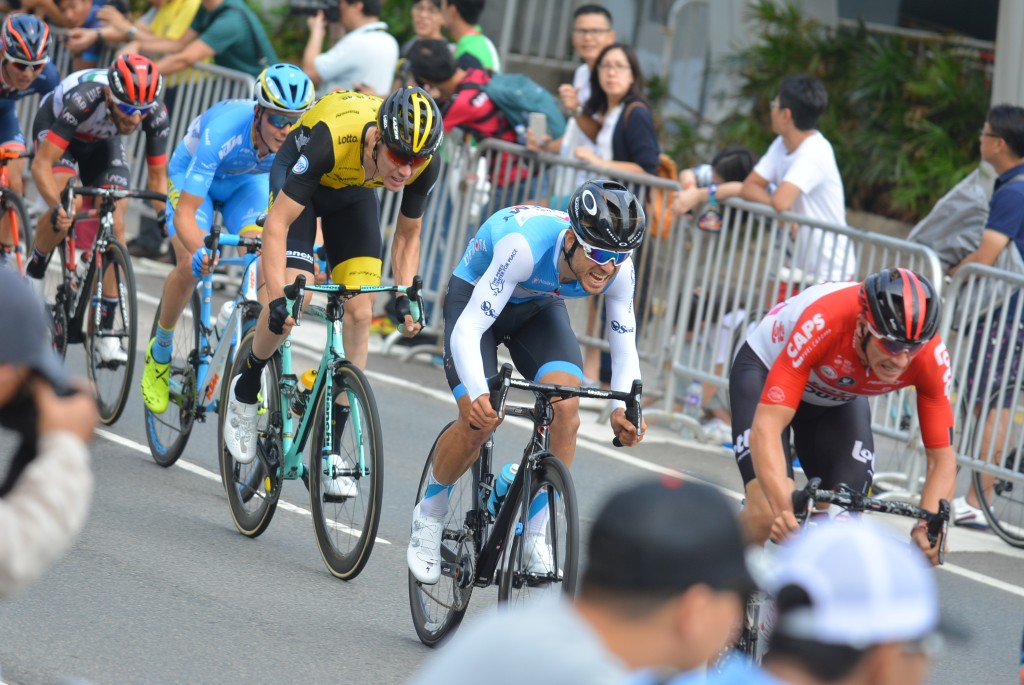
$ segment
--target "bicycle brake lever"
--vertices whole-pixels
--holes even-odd
[[[295,326],[299,326],[300,322],[306,279],[305,275],[299,274],[296,278],[293,284],[285,285],[284,292],[286,298],[293,300],[292,311],[292,316],[295,322]]]

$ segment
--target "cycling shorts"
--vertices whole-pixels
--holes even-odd
[[[224,228],[235,236],[246,228],[255,227],[257,218],[266,210],[269,197],[269,178],[267,174],[241,174],[214,180],[196,214],[197,223],[202,231],[209,232],[213,222],[215,210],[221,211]],[[168,237],[173,236],[176,231],[173,220],[185,178],[185,173],[176,173],[169,176],[168,202],[166,208],[166,229]]]
[[[545,374],[554,371],[568,372],[582,380],[582,356],[579,344],[572,329],[564,300],[552,297],[543,297],[520,303],[507,303],[493,324],[481,338],[481,351],[486,377],[497,374],[497,349],[499,344],[505,344],[516,368],[523,377],[537,381]],[[456,323],[468,304],[475,286],[456,276],[451,276],[444,303],[444,368],[448,384],[457,400],[466,392],[458,376],[451,353],[451,336]]]
[[[786,458],[788,476],[794,478],[791,441],[807,478],[820,477],[824,488],[832,488],[842,483],[861,493],[867,494],[874,476],[875,458],[868,397],[859,396],[853,400],[838,406],[820,406],[801,402],[791,424],[780,437]],[[734,451],[738,466],[745,485],[756,478],[749,448],[750,430],[769,370],[748,344],[744,344],[737,354],[730,373],[729,384]]]
[[[333,282],[350,286],[379,285],[381,280],[383,243],[380,228],[378,199],[374,189],[356,186],[333,189],[321,185],[314,192],[310,201],[288,230],[286,267],[313,273],[314,258],[313,254],[318,216],[321,221],[324,245]],[[278,154],[271,170],[269,183],[272,196],[277,197],[287,177],[290,165]]]

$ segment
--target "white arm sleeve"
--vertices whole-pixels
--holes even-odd
[[[471,401],[489,392],[480,347],[481,338],[485,331],[490,328],[509,300],[517,284],[528,279],[534,268],[532,251],[528,242],[521,234],[511,233],[494,244],[494,255],[488,268],[478,281],[468,303],[456,322],[451,335],[451,353],[459,377]]]
[[[628,259],[622,266],[619,273],[605,294],[605,304],[608,327],[607,333],[611,348],[612,370],[611,388],[616,391],[629,391],[634,380],[641,378],[639,359],[636,344],[636,320],[633,305],[635,286],[635,267],[632,259]],[[626,406],[623,402],[615,401],[613,407]]]

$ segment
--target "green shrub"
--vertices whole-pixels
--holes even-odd
[[[794,6],[763,0],[752,7],[752,25],[761,40],[732,58],[726,66],[739,74],[742,83],[736,111],[716,128],[713,143],[716,148],[729,143],[744,144],[761,154],[774,137],[769,128],[769,105],[783,76],[800,71],[819,77],[828,89],[830,105],[817,126],[833,145],[845,187],[848,207],[913,222],[928,212],[936,200],[978,163],[977,131],[986,116],[990,96],[985,71],[975,52],[945,40],[912,38],[869,32],[863,27],[829,27],[805,17]]]

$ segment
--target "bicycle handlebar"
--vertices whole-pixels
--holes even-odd
[[[951,511],[950,501],[943,499],[939,500],[939,512],[933,512],[911,504],[876,499],[856,492],[843,485],[839,485],[834,490],[820,489],[821,479],[814,477],[801,489],[792,492],[792,502],[795,516],[800,523],[805,523],[817,502],[824,502],[837,505],[848,511],[855,512],[870,511],[902,516],[919,520],[927,523],[927,537],[932,547],[939,546],[939,554],[938,563],[943,565],[945,557],[945,546]]]
[[[407,295],[410,299],[410,308],[414,321],[423,324],[424,304],[422,298],[423,279],[418,275],[414,277],[412,285],[408,286],[365,286],[349,287],[342,284],[329,284],[306,286],[306,277],[300,274],[293,283],[285,286],[284,291],[287,300],[296,300],[295,294],[298,290],[304,294],[306,289],[316,292],[323,292],[337,296],[350,295],[357,295],[361,293],[390,292]],[[295,308],[293,316],[298,326],[301,313],[301,308]],[[301,278],[301,287],[299,283]]]
[[[204,239],[204,246],[212,252],[216,252],[219,246],[240,246],[250,248],[261,249],[261,237],[245,237],[228,233],[222,233],[221,227],[214,225]]]
[[[35,153],[31,151],[16,151],[5,148],[0,148],[0,166],[5,166],[8,162],[20,159],[29,159],[34,158]]]
[[[488,377],[488,387],[490,391],[490,404],[502,419],[509,389],[514,388],[531,391],[549,398],[554,397],[565,399],[572,397],[583,397],[624,401],[626,405],[626,417],[638,430],[638,434],[642,436],[642,381],[638,379],[633,381],[630,391],[626,392],[594,388],[537,383],[512,377],[513,369],[512,364],[504,363],[496,376]],[[617,436],[612,442],[615,447],[623,447]]]
[[[86,187],[78,187],[74,192],[80,195],[87,196],[94,196],[115,199],[135,198],[139,199],[166,202],[167,198],[166,194],[150,190],[116,188]]]

